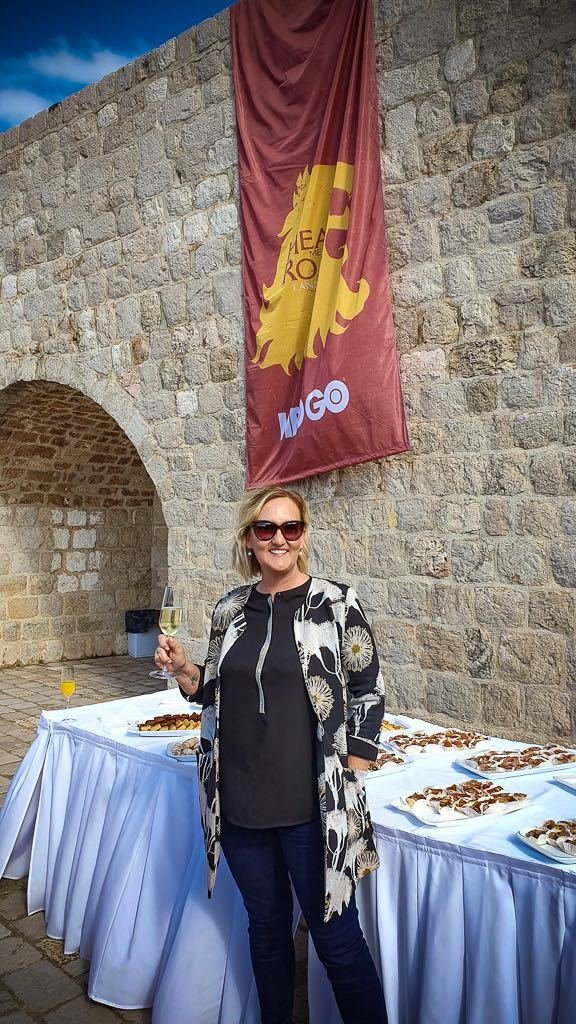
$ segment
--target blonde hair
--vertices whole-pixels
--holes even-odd
[[[260,566],[253,552],[246,548],[246,536],[252,524],[257,521],[263,508],[267,502],[275,498],[289,498],[298,506],[301,519],[306,527],[303,536],[303,544],[298,557],[297,566],[300,571],[306,573],[308,569],[308,562],[310,555],[309,527],[310,523],[310,514],[306,501],[299,492],[280,486],[268,486],[246,492],[243,498],[238,511],[237,527],[235,531],[232,552],[233,568],[243,579],[247,580],[260,575]]]

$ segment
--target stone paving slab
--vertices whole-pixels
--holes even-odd
[[[151,1024],[151,1009],[123,1010],[93,1002],[87,997],[88,963],[76,953],[64,955],[62,942],[46,937],[43,912],[27,917],[26,898],[26,880],[0,879],[0,1024]],[[64,706],[64,701],[59,692],[60,664],[0,669],[0,802],[21,759],[36,735],[38,717],[41,711]],[[76,662],[77,690],[71,700],[71,707],[139,695],[157,690],[161,684],[147,675],[153,666],[149,659],[133,659],[126,657],[109,657]],[[294,1015],[294,1024],[309,1024],[306,990],[306,929],[301,925],[296,935],[296,985]],[[232,1020],[224,1024],[238,1024]]]

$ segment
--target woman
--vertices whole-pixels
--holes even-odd
[[[259,582],[238,588],[221,597],[214,610],[206,665],[201,668],[189,662],[177,640],[160,636],[155,663],[173,672],[185,697],[203,703],[199,776],[200,801],[209,871],[209,892],[213,888],[221,847],[248,911],[250,948],[263,1024],[289,1024],[292,1020],[294,957],[291,881],[320,959],[327,971],[344,1024],[385,1024],[386,1014],[381,985],[358,921],[354,890],[357,879],[378,866],[361,774],[374,756],[384,708],[384,690],[372,636],[354,591],[346,585],[308,576],[309,511],[300,494],[280,486],[249,491],[241,504],[233,551],[234,569],[247,581],[259,575]]]

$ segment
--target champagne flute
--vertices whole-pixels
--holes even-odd
[[[162,603],[159,619],[159,626],[160,630],[165,636],[174,637],[180,628],[182,621],[182,600],[180,590],[169,586],[165,588]],[[150,674],[160,678],[165,679],[167,688],[174,688],[178,685],[175,677],[164,668],[161,671]]]
[[[76,689],[75,672],[74,666],[67,664],[62,666],[61,671],[60,691],[66,700],[66,708],[69,709],[70,703],[70,699]]]

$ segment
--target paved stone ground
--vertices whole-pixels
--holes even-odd
[[[43,913],[26,915],[26,879],[17,880],[1,879],[0,884],[0,1024],[118,1024],[122,1022],[149,1024],[152,1013],[147,1009],[131,1011],[113,1009],[91,1001],[86,994],[89,964],[76,954],[64,955],[62,942],[46,937]],[[59,692],[60,664],[0,670],[0,802],[4,797],[11,779],[36,732],[36,723],[41,710],[61,707],[64,701]],[[141,694],[159,687],[158,681],[148,677],[151,664],[148,660],[116,657],[86,660],[76,665],[77,691],[70,703],[76,706]],[[297,933],[297,970],[294,1024],[308,1024],[306,989],[306,931],[302,926]]]

